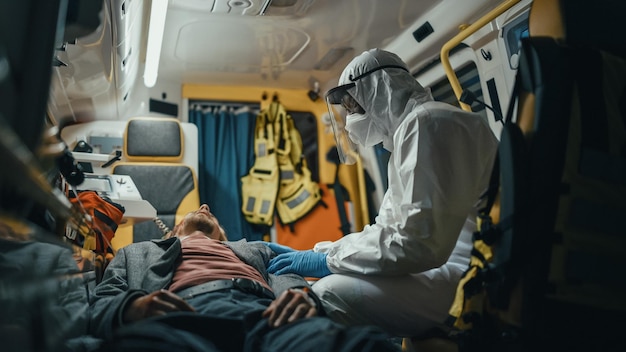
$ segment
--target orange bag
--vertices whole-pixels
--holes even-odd
[[[111,241],[114,236],[118,226],[121,223],[125,209],[122,205],[114,202],[106,197],[101,197],[96,191],[83,191],[78,193],[77,197],[70,198],[71,202],[80,209],[85,211],[91,217],[91,223],[87,224],[95,233],[95,238],[84,237],[80,239],[75,235],[73,241],[80,245],[85,249],[92,250],[99,254],[104,254],[112,252]]]
[[[337,206],[335,201],[333,192],[329,191],[327,185],[320,183],[319,185],[321,190],[322,200],[327,206],[317,206],[308,214],[294,223],[294,227],[292,231],[289,226],[282,226],[278,222],[276,228],[276,242],[298,250],[305,250],[312,249],[317,242],[329,240],[334,241],[343,237],[343,233],[341,229],[341,223]]]

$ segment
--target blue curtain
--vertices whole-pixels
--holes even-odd
[[[241,183],[240,178],[248,173],[254,162],[254,133],[256,113],[248,108],[237,108],[230,106],[205,106],[195,105],[190,108],[189,121],[198,127],[199,141],[199,169],[198,174],[200,197],[201,203],[207,203],[225,230],[229,240],[237,240],[244,238],[251,240],[261,240],[266,228],[248,223],[244,218],[241,212]]]

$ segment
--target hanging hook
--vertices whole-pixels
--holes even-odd
[[[272,100],[274,102],[279,102],[278,96],[277,93],[274,93]]]

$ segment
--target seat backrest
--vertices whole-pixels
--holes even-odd
[[[180,122],[173,118],[145,117],[129,118],[124,135],[124,151],[125,161],[117,163],[112,170],[113,174],[130,175],[143,199],[149,202],[156,209],[157,215],[168,227],[173,228],[188,212],[198,209],[200,205],[197,177],[192,167],[182,163],[184,146],[184,140]],[[116,234],[116,247],[120,247],[133,242],[138,242],[161,237],[163,235],[153,221],[147,221],[120,228]]]
[[[529,38],[522,43],[523,56],[520,60],[520,103],[518,123],[525,135],[524,149],[526,153],[524,194],[507,194],[502,190],[501,197],[517,198],[520,203],[508,209],[501,208],[503,218],[509,216],[525,223],[518,228],[509,264],[518,269],[524,285],[519,316],[526,336],[545,348],[610,350],[619,334],[619,326],[610,323],[615,312],[626,313],[626,276],[618,274],[626,270],[626,240],[621,219],[626,213],[626,114],[624,102],[626,95],[626,66],[624,41],[616,41],[613,37],[624,32],[617,24],[626,7],[624,1],[602,0],[591,2],[580,0],[539,0],[534,2],[529,18]],[[592,343],[593,338],[611,336]],[[554,23],[563,23],[560,28]]]
[[[626,10],[626,2],[610,0],[534,0],[529,17],[529,37],[522,39],[516,89],[517,114],[513,123],[505,124],[500,141],[498,173],[500,205],[500,215],[496,225],[485,226],[476,235],[470,275],[459,287],[465,303],[475,303],[476,311],[465,309],[461,316],[472,324],[463,342],[473,346],[470,350],[615,350],[624,324],[615,324],[614,314],[626,314],[626,246],[622,220],[626,212],[626,75],[625,44],[609,39],[621,33],[617,17]],[[476,296],[475,302],[466,298]]]

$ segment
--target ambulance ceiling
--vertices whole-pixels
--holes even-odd
[[[502,0],[199,0],[170,0],[161,55],[160,78],[199,84],[240,84],[297,88],[310,88],[310,81],[320,81],[323,89],[335,83],[346,64],[356,55],[374,46],[396,52],[415,69],[437,58],[441,47],[445,41],[458,33],[460,25],[472,23]],[[418,42],[412,34],[423,25],[431,26],[433,33]]]
[[[159,59],[157,84],[241,85],[301,89],[311,89],[313,82],[319,82],[322,93],[333,86],[347,63],[355,56],[368,49],[378,47],[395,52],[415,70],[437,58],[442,45],[459,31],[459,25],[471,23],[483,15],[502,0],[169,0],[167,10]],[[116,94],[118,101],[125,101],[134,92],[133,85],[143,81],[150,12],[152,0],[70,0],[71,7],[90,8],[105,3],[98,16],[90,15],[65,29],[65,44],[55,55],[62,64],[56,70],[53,93],[67,96],[55,101],[69,100],[75,106],[83,103],[90,107],[95,98],[105,100]],[[433,31],[418,41],[414,37],[415,31],[428,25]],[[101,21],[94,32],[87,34],[97,21]]]
[[[418,18],[443,0],[207,0],[170,0],[166,21],[160,67],[168,68],[159,72],[160,79],[182,80],[187,83],[279,85],[284,87],[309,88],[309,81],[336,81],[342,69],[352,57],[372,47],[383,46],[411,27]]]

